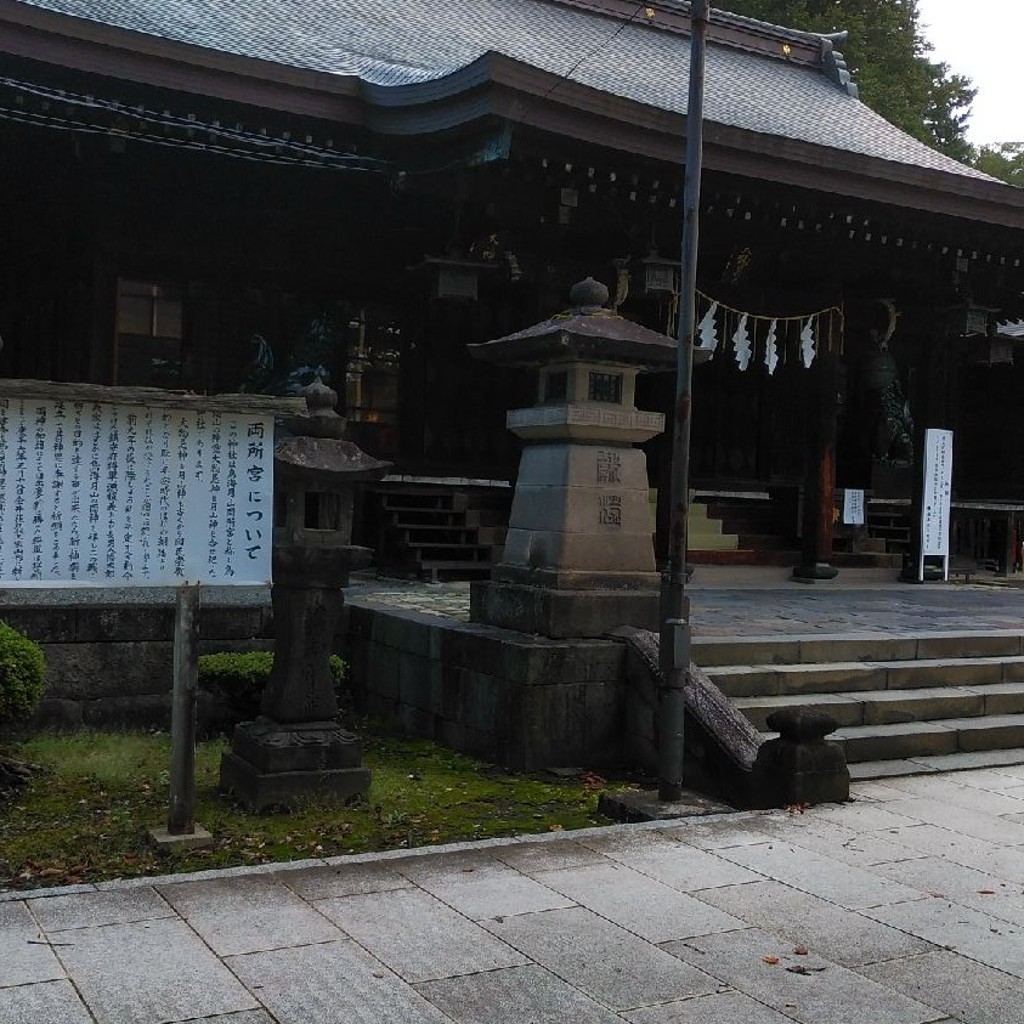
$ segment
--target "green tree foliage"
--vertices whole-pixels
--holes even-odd
[[[946,64],[929,59],[931,48],[921,31],[917,0],[722,0],[721,7],[734,13],[806,31],[828,33],[847,30],[850,38],[840,47],[864,103],[909,134],[953,158],[968,162],[974,154],[964,132],[975,92],[968,78],[954,73]]]
[[[253,651],[249,652],[223,652],[200,656],[198,660],[198,682],[200,687],[212,693],[222,701],[234,720],[247,720],[259,715],[263,692],[272,672],[274,655],[272,651]],[[329,666],[336,693],[340,693],[346,677],[346,664],[340,656],[332,654],[329,658]]]
[[[0,724],[31,716],[43,694],[44,660],[40,646],[5,623],[0,622]]]
[[[992,176],[1019,187],[1024,187],[1024,142],[1009,142],[990,146],[983,146],[979,151],[975,164],[978,169]]]

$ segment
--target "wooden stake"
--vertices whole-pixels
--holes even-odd
[[[198,620],[200,604],[200,585],[183,584],[178,590],[175,623],[173,658],[173,681],[171,739],[170,802],[167,830],[170,835],[191,834],[194,830],[194,787],[198,669]]]

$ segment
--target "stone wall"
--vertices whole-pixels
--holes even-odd
[[[350,606],[349,643],[352,682],[357,706],[367,713],[391,719],[413,735],[434,739],[452,748],[507,767],[522,768],[598,766],[622,763],[625,702],[625,644],[608,639],[552,640],[474,623],[465,623],[417,612],[376,607],[364,603]]]
[[[172,677],[174,608],[171,604],[21,604],[0,609],[0,618],[41,644],[44,651],[46,692],[35,721],[68,728],[83,725],[119,725],[169,727]],[[242,606],[204,606],[200,614],[201,652],[272,649],[272,624],[269,603]],[[202,694],[201,720],[216,719],[216,710]]]
[[[607,639],[553,640],[427,614],[360,603],[348,605],[333,648],[349,657],[354,700],[361,711],[390,720],[410,734],[433,739],[452,748],[504,766],[519,768],[605,766],[623,763],[626,719],[625,643]],[[169,727],[174,609],[170,603],[29,603],[25,601],[0,609],[0,618],[42,644],[46,661],[46,693],[35,722],[61,727],[96,726]],[[200,613],[201,653],[273,648],[273,625],[268,594],[243,605],[204,604]],[[200,726],[217,727],[222,713],[206,694],[200,694]]]

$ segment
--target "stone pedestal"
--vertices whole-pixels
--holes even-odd
[[[622,625],[657,628],[659,577],[655,569],[645,454],[635,448],[610,443],[592,444],[560,442],[534,445],[523,452],[502,563],[494,569],[491,581],[472,586],[471,618],[522,632],[559,638],[598,636]],[[516,432],[530,437],[531,419],[543,419],[549,429],[556,415],[563,421],[582,418],[576,406],[516,411]],[[604,432],[611,433],[625,419],[633,430],[644,429],[648,434],[660,425],[660,415],[597,410],[605,414]]]
[[[231,750],[222,756],[220,781],[222,788],[231,790],[237,799],[251,809],[260,812],[281,807],[293,807],[307,800],[331,799],[345,801],[366,793],[370,779],[369,771],[361,767],[362,744],[358,737],[344,730],[335,721],[312,721],[283,725],[261,715],[255,721],[241,724],[235,730]]]
[[[768,728],[781,733],[777,738],[765,741],[760,747],[753,769],[754,806],[767,808],[827,802],[842,802],[849,799],[850,777],[843,749],[839,744],[824,739],[837,728],[835,719],[825,713],[796,709],[786,709],[767,716]]]

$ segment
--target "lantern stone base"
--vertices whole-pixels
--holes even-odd
[[[656,630],[659,622],[659,593],[657,589],[585,589],[557,588],[497,581],[471,583],[471,620],[528,634],[535,634],[553,638],[598,637],[622,626]]]
[[[220,788],[230,792],[249,809],[259,812],[276,808],[292,808],[312,799],[331,799],[345,801],[368,792],[370,772],[361,767],[361,740],[332,722],[279,723],[262,716],[254,721],[241,724],[235,730],[231,750],[221,756]]]

